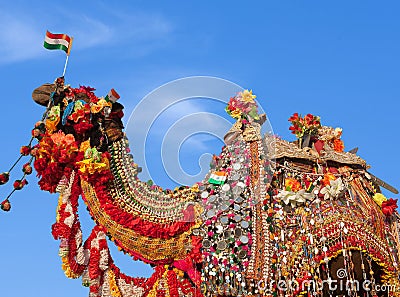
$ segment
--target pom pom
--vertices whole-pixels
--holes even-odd
[[[0,185],[2,185],[8,182],[9,180],[9,173],[7,172],[3,172],[5,173],[1,173],[0,176]]]
[[[27,174],[25,175],[30,175],[32,172],[32,165],[31,167],[30,163],[25,163],[27,164],[24,164],[22,169],[23,173]]]
[[[25,179],[21,180],[16,180],[13,185],[15,190],[21,190],[24,186],[28,184],[27,180]]]
[[[22,146],[20,150],[21,155],[22,155],[26,156],[30,154],[31,150],[32,149],[28,146]]]
[[[1,202],[0,207],[2,210],[7,212],[10,211],[11,207],[11,205],[9,201],[7,200],[3,200],[5,201]]]

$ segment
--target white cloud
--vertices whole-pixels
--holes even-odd
[[[157,15],[133,14],[127,16],[120,13],[113,13],[104,21],[100,17],[94,18],[85,14],[73,17],[80,20],[78,23],[70,21],[71,25],[69,31],[73,33],[75,38],[81,40],[76,46],[77,49],[83,49],[97,46],[101,46],[105,47],[110,46],[116,47],[117,46],[135,48],[137,52],[147,51],[156,45],[161,43],[172,31],[172,25],[162,17]]]
[[[147,167],[147,163],[154,154],[161,154],[164,161],[163,166],[169,177],[177,182],[179,176],[183,178],[199,178],[199,176],[191,177],[182,173],[179,158],[179,153],[184,142],[187,148],[190,147],[194,157],[205,152],[219,154],[220,144],[215,147],[215,142],[209,141],[217,138],[222,141],[224,136],[231,126],[227,115],[218,113],[216,109],[223,109],[229,95],[236,93],[238,86],[232,83],[218,78],[204,77],[189,77],[184,79],[173,81],[158,88],[143,98],[131,114],[126,124],[126,132],[133,145],[133,153],[138,164],[144,168],[141,177],[146,179],[150,178],[151,173]],[[180,184],[190,184],[189,180],[180,180]],[[202,98],[214,98],[215,102],[206,101]],[[200,174],[205,174],[203,170]]]
[[[58,10],[56,20],[52,19],[48,24],[48,15],[45,13],[29,12],[15,12],[4,10],[0,14],[0,40],[1,44],[0,49],[0,64],[19,62],[44,56],[45,52],[42,47],[46,28],[53,33],[66,33],[74,38],[74,51],[84,50],[95,47],[116,47],[119,45],[130,48],[129,54],[136,55],[145,55],[157,48],[164,45],[173,30],[172,24],[162,16],[137,12],[133,14],[126,15],[114,13],[107,18],[103,18],[101,14],[92,15],[79,13],[70,14],[72,13]]]
[[[102,45],[106,45],[112,41],[115,30],[109,25],[105,23],[98,20],[92,18],[86,15],[79,16],[79,23],[72,26],[69,30],[73,36],[75,41],[74,45],[74,49],[79,50],[87,48],[90,48]]]
[[[0,37],[1,44],[0,49],[0,63],[11,63],[17,61],[27,60],[42,55],[41,47],[37,44],[44,41],[44,33],[39,31],[37,27],[28,20],[24,18],[16,18],[11,15],[5,14],[3,11],[0,15]]]

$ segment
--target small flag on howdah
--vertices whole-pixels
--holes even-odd
[[[106,101],[110,101],[114,103],[120,98],[120,95],[112,88],[106,96],[105,99]]]
[[[48,31],[47,30],[44,42],[44,46],[46,49],[53,50],[62,50],[66,52],[69,56],[72,45],[73,38],[65,34],[54,34]]]
[[[216,184],[220,185],[224,183],[226,179],[226,172],[221,171],[217,171],[212,173],[208,181],[209,183]]]

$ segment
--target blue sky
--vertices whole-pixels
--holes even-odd
[[[0,121],[2,132],[0,170],[6,170],[18,155],[19,147],[29,141],[32,126],[41,117],[43,109],[32,102],[31,95],[33,89],[46,82],[51,82],[62,73],[65,55],[62,51],[46,51],[42,46],[46,29],[54,33],[67,33],[75,38],[65,80],[73,86],[88,85],[96,87],[98,96],[106,95],[110,88],[115,88],[121,95],[121,103],[125,105],[126,120],[140,100],[159,86],[182,77],[202,75],[217,77],[231,81],[245,88],[251,88],[268,116],[275,133],[293,141],[287,120],[293,112],[319,114],[324,125],[342,127],[346,149],[359,148],[359,153],[371,166],[371,172],[400,189],[398,173],[400,166],[398,129],[400,49],[399,1],[319,1],[315,0],[289,1],[253,1],[246,4],[242,1],[119,1],[115,5],[105,1],[3,1],[0,5],[0,72],[2,92],[2,114]],[[58,242],[51,239],[50,228],[55,219],[57,196],[39,191],[36,178],[31,175],[29,187],[13,195],[11,213],[0,213],[1,297],[45,297],[88,296],[88,290],[80,285],[80,280],[68,280],[63,274],[58,256]],[[209,100],[188,102],[160,116],[150,132],[152,138],[148,168],[159,184],[170,187],[174,185],[163,174],[160,152],[156,149],[167,126],[187,114],[203,111],[222,115],[223,104],[215,104]],[[196,175],[199,156],[207,152],[218,153],[221,145],[220,140],[201,134],[183,143],[180,159],[186,171]],[[117,263],[128,273],[139,275],[149,275],[150,271],[146,266],[136,264],[112,250]],[[82,206],[81,216],[86,236],[91,223]],[[131,147],[135,155],[135,130],[141,131],[141,126],[132,129]],[[10,185],[0,187],[0,196],[5,197],[10,189]],[[18,168],[12,178],[19,178]]]

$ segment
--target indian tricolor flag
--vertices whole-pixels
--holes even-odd
[[[225,173],[227,172],[220,171],[216,171],[212,173],[208,181],[209,183],[221,185],[222,184],[225,182],[227,174]]]
[[[105,98],[106,101],[112,101],[110,102],[115,103],[120,97],[120,95],[112,88],[109,92]]]
[[[46,49],[53,50],[62,50],[66,52],[69,56],[72,45],[73,38],[65,34],[54,34],[48,31],[47,30],[44,42],[44,46]]]

